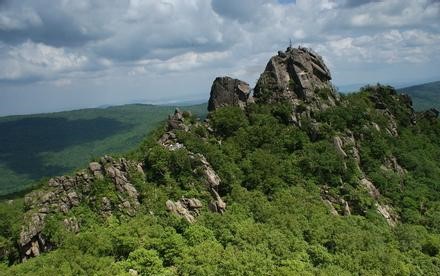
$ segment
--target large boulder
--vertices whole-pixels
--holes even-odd
[[[251,91],[248,83],[240,80],[225,76],[226,77],[217,77],[214,81],[211,88],[210,98],[208,104],[208,111],[213,111],[220,107],[229,106],[236,106],[244,108],[250,99],[250,93]]]

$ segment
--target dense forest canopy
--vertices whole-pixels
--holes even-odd
[[[311,141],[309,129],[296,127],[285,121],[288,103],[272,105],[252,104],[245,110],[235,107],[221,108],[210,114],[212,129],[208,129],[193,118],[186,120],[195,127],[193,131],[178,130],[176,139],[187,147],[172,152],[155,143],[163,131],[160,129],[146,140],[141,147],[126,157],[146,163],[146,177],[133,174],[132,181],[140,193],[140,205],[137,214],[132,217],[117,211],[106,217],[99,215],[99,203],[91,201],[82,203],[65,214],[54,214],[50,216],[44,233],[56,249],[20,264],[16,244],[24,211],[23,200],[18,199],[0,204],[2,271],[9,275],[97,274],[102,275],[126,274],[132,269],[143,275],[354,275],[438,275],[440,271],[440,203],[439,199],[440,167],[440,125],[438,120],[420,115],[413,125],[399,102],[395,102],[392,87],[364,88],[361,92],[343,98],[343,103],[317,115],[322,124],[317,138]],[[223,181],[219,191],[228,205],[227,211],[222,214],[209,212],[204,205],[195,223],[191,224],[166,210],[163,203],[170,198],[189,197],[207,198],[205,184],[193,172],[195,168],[188,156],[188,151],[204,154]],[[357,181],[359,172],[354,159],[341,156],[335,148],[333,138],[335,134],[349,128],[360,141],[361,168],[381,192],[380,200],[393,207],[399,218],[398,224],[392,228],[375,209],[375,202]],[[385,130],[388,119],[375,109],[370,97],[372,89],[382,96],[396,116],[398,124],[398,137],[390,136]],[[332,197],[349,201],[352,215],[343,215],[343,209],[333,214],[322,199],[323,186]],[[104,195],[111,199],[117,197],[110,181],[106,179],[90,193],[95,199]],[[74,216],[82,227],[76,235],[63,227],[63,220]],[[403,174],[383,166],[392,155],[404,170]],[[366,126],[374,122],[380,130]]]

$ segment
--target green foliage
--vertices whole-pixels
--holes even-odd
[[[124,153],[136,147],[144,139],[147,134],[157,128],[175,108],[174,106],[161,106],[135,104],[103,108],[96,108],[46,114],[0,117],[0,158],[0,172],[3,177],[0,178],[0,196],[11,194],[32,186],[33,182],[43,177],[48,177],[68,173],[78,168],[87,166],[89,160],[105,154],[113,154]],[[206,115],[206,104],[199,105],[183,107],[202,117]],[[185,116],[190,117],[186,111]]]
[[[404,93],[410,95],[413,101],[414,108],[418,111],[423,111],[431,108],[435,108],[440,110],[440,81],[433,82],[399,89],[399,92]]]
[[[190,131],[177,131],[177,139],[186,148],[169,151],[156,142],[163,132],[162,128],[153,133],[130,157],[144,162],[146,176],[130,171],[130,180],[141,194],[141,204],[135,217],[127,217],[116,212],[105,218],[97,215],[101,197],[107,196],[115,205],[119,200],[109,179],[93,182],[90,200],[73,209],[67,214],[50,215],[43,234],[58,248],[19,265],[16,244],[23,213],[22,201],[0,203],[0,274],[11,275],[129,275],[130,268],[142,275],[440,275],[440,123],[421,119],[416,125],[409,123],[408,110],[400,106],[392,87],[366,88],[359,93],[343,97],[346,102],[317,114],[317,121],[304,121],[301,129],[290,123],[292,106],[286,103],[269,105],[252,104],[244,111],[235,107],[220,108],[209,116],[214,132],[201,124]],[[188,152],[203,154],[221,178],[219,192],[227,204],[226,212],[221,214],[208,211],[207,204],[212,198],[206,188],[197,158],[190,158]],[[165,203],[168,199],[177,200],[183,196],[199,198],[204,205],[193,225],[165,210]],[[348,134],[356,139],[360,157],[360,172],[351,145],[343,146],[348,156],[343,156],[335,148],[333,137]],[[378,91],[380,99],[388,105],[398,125],[399,136],[393,137],[386,131],[390,122],[389,114],[377,111],[371,97]],[[333,215],[324,201],[324,191],[329,198],[350,203],[351,216]],[[392,229],[377,211],[377,203],[391,205],[400,217],[400,223]],[[381,193],[378,199],[373,198],[359,181],[362,176],[371,180]],[[74,216],[82,227],[76,235],[64,228],[62,220]],[[315,125],[320,136],[312,140],[309,135]],[[342,214],[345,206],[336,202],[334,208]],[[390,160],[395,157],[402,170],[398,170]]]
[[[247,117],[241,109],[237,107],[224,107],[210,114],[209,118],[211,119],[213,127],[217,134],[224,137],[228,137],[234,134],[238,129],[247,125]]]
[[[131,269],[135,270],[141,275],[172,275],[171,270],[169,269],[165,269],[161,260],[156,251],[152,250],[148,250],[143,248],[139,248],[129,254],[128,259],[117,264],[117,266],[122,267],[127,273]]]

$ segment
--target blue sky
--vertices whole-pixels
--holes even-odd
[[[291,38],[293,44],[311,47],[323,56],[332,72],[334,83],[339,86],[380,82],[394,84],[418,83],[440,79],[440,0],[296,0],[59,0],[0,0],[0,115],[24,114],[140,102],[160,103],[207,99],[212,81],[218,75],[230,75],[254,84],[269,59],[277,50],[286,48]]]

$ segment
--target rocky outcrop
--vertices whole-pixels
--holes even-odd
[[[202,166],[201,166],[204,179],[205,179],[207,186],[213,198],[209,204],[210,210],[214,212],[223,213],[226,209],[226,204],[221,198],[217,190],[220,185],[221,179],[220,178],[206,159],[203,155],[197,153],[196,158],[201,162]]]
[[[397,160],[396,157],[392,156],[385,158],[384,164],[380,168],[386,171],[392,171],[396,173],[401,177],[402,177],[406,174],[406,170],[401,166],[400,165]]]
[[[340,215],[347,216],[352,214],[351,209],[348,202],[342,197],[338,195],[332,194],[328,186],[325,185],[321,187],[321,198],[323,202],[327,205],[329,209],[331,214],[336,215]]]
[[[294,105],[293,121],[298,122],[303,117],[313,117],[313,113],[319,110],[323,110],[339,102],[339,96],[330,82],[331,75],[321,56],[315,53],[310,49],[300,47],[295,49],[290,47],[284,52],[280,51],[277,56],[273,56],[268,63],[264,71],[261,75],[254,90],[254,96],[257,102],[270,103],[283,101],[287,101]]]
[[[200,200],[199,200],[195,198],[183,198],[175,202],[171,201],[173,200],[169,200],[166,202],[166,206],[167,210],[177,215],[182,217],[188,221],[190,223],[194,223],[196,219],[195,218],[200,214],[200,210],[203,206]]]
[[[139,170],[140,165],[122,158],[115,161],[111,156],[105,156],[98,162],[91,162],[88,169],[79,172],[74,176],[63,176],[50,179],[46,190],[37,190],[25,196],[26,219],[21,231],[18,243],[19,244],[22,260],[37,256],[42,252],[50,250],[53,246],[44,236],[42,232],[45,226],[46,219],[48,215],[56,213],[68,214],[71,209],[79,205],[83,202],[101,205],[100,213],[103,215],[108,215],[115,210],[131,216],[134,215],[139,205],[138,199],[139,195],[136,189],[129,181],[129,170]],[[92,191],[94,186],[97,181],[102,181],[105,177],[112,181],[114,189],[118,197],[119,202],[111,202],[108,198],[104,197],[101,199],[94,198]],[[64,219],[63,223],[66,229],[75,233],[79,231],[80,225],[74,216]],[[97,201],[102,204],[96,204]]]
[[[250,95],[251,91],[248,83],[243,81],[225,76],[226,77],[217,77],[214,81],[211,88],[210,96],[208,104],[208,111],[213,111],[221,107],[228,106],[237,106],[244,109],[248,102],[252,102],[252,98]]]
[[[425,111],[420,114],[420,118],[421,117],[428,120],[432,122],[437,120],[438,117],[440,112],[436,109],[435,108],[431,108],[431,109]]]
[[[379,213],[385,218],[387,222],[391,227],[395,227],[398,223],[399,222],[399,218],[398,216],[392,207],[390,206],[389,205],[376,203],[375,205],[377,209],[378,213]]]
[[[191,152],[188,152],[189,156],[193,161],[196,167],[194,170],[195,173],[199,172],[205,181],[207,190],[211,193],[211,200],[208,204],[209,209],[213,212],[224,213],[226,209],[226,204],[220,196],[218,192],[219,187],[221,182],[220,178],[210,164],[203,155],[199,154],[195,154]],[[196,199],[182,199],[174,203],[172,200],[168,200],[166,203],[167,210],[186,219],[190,223],[195,222],[196,218],[200,213],[199,210],[203,205]],[[192,204],[195,202],[196,204]]]
[[[409,95],[403,94],[398,94],[394,88],[390,86],[379,85],[372,86],[368,85],[362,88],[361,87],[361,91],[368,94],[369,99],[373,102],[375,108],[379,112],[387,119],[387,124],[385,127],[385,131],[391,136],[396,137],[400,134],[398,133],[399,123],[396,117],[404,117],[408,118],[408,124],[416,124],[416,115],[412,106],[412,101]],[[380,128],[378,127],[378,128],[380,132]]]
[[[177,107],[174,114],[169,116],[167,123],[166,131],[161,137],[158,142],[163,146],[168,149],[172,151],[183,148],[183,144],[179,143],[177,139],[175,131],[178,130],[189,131],[189,126],[187,123],[183,113]]]
[[[360,166],[361,160],[355,137],[351,131],[347,130],[345,132],[333,137],[333,142],[335,149],[340,156],[344,158],[344,167],[347,168],[346,162],[350,159],[354,160],[356,166],[359,173],[359,184],[364,190],[374,201],[374,207],[378,213],[382,215],[389,225],[392,227],[396,226],[399,221],[399,217],[394,209],[389,205],[383,203],[383,199],[379,190],[371,181],[367,179]],[[353,212],[363,214],[367,210],[356,208],[360,206],[355,202],[349,200],[345,200],[341,195],[329,192],[329,188],[326,186],[321,187],[321,198],[325,204],[329,207],[330,212],[334,215],[349,215]],[[405,170],[398,164],[395,157],[386,158],[384,165],[382,166],[384,170],[391,170],[397,173],[401,176],[405,175]],[[375,128],[372,124],[371,128]]]
[[[218,191],[221,181],[221,179],[207,160],[202,154],[196,154],[190,151],[186,151],[194,168],[194,173],[203,178],[206,184],[206,188],[210,192],[212,199],[208,205],[209,209],[214,212],[223,213],[226,209],[226,204],[219,195]],[[167,130],[158,141],[159,144],[171,151],[179,149],[186,149],[185,145],[179,142],[176,135],[177,130],[189,131],[193,126],[187,121],[180,110],[176,109],[175,113],[169,117],[167,125]],[[201,202],[196,199],[182,199],[175,202],[171,200],[166,201],[166,207],[169,211],[186,219],[188,222],[193,223],[199,214],[199,210],[202,206],[195,208],[200,204],[192,204],[192,202]]]
[[[387,222],[391,227],[395,227],[398,223],[399,221],[399,217],[395,210],[389,205],[385,204],[381,202],[381,195],[379,191],[376,187],[372,182],[365,178],[362,178],[360,182],[361,186],[364,187],[371,197],[376,201],[374,205],[378,213],[382,215]]]

